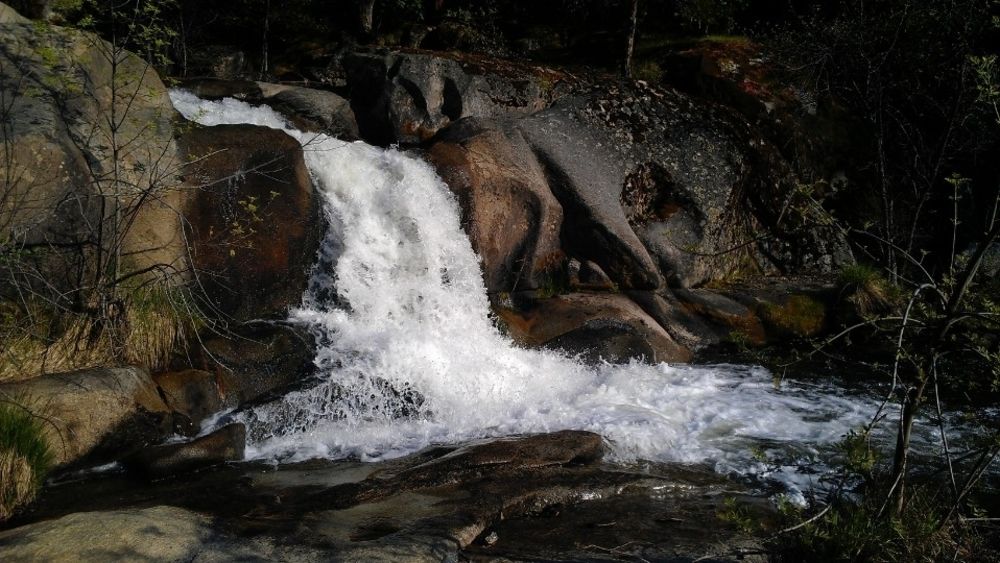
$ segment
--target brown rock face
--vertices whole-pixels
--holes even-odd
[[[516,131],[485,130],[477,132],[470,123],[471,134],[457,133],[430,148],[429,158],[462,205],[462,223],[483,263],[484,277],[488,291],[495,292],[538,288],[550,276],[554,260],[561,257],[559,234],[562,222],[562,208],[548,188],[545,175],[523,137]]]
[[[280,131],[249,125],[224,125],[194,129],[182,139],[183,149],[193,163],[186,170],[187,184],[198,187],[186,213],[190,225],[194,268],[199,272],[210,301],[219,311],[240,321],[271,317],[283,317],[289,304],[298,302],[306,286],[322,229],[319,209],[298,142]]]

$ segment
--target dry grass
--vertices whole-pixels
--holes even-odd
[[[53,319],[53,313],[34,306],[30,320],[21,319],[13,323],[9,317],[0,332],[3,345],[0,349],[0,382],[29,379],[39,375],[94,367],[115,366],[125,364],[143,366],[152,370],[160,369],[168,363],[174,351],[183,346],[198,324],[185,299],[179,292],[158,288],[136,290],[130,297],[122,325],[114,327],[102,326],[87,316],[72,316],[63,312],[63,319]]]

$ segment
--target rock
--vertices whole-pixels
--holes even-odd
[[[566,79],[565,75],[552,71],[471,55],[453,59],[441,54],[417,52],[373,52],[352,54],[343,60],[351,92],[350,98],[363,140],[378,145],[419,143],[429,139],[445,126],[466,117],[505,119],[531,114],[547,106],[565,90],[560,83]]]
[[[176,478],[142,483],[123,475],[102,477],[100,483],[116,494],[93,495],[94,482],[72,482],[53,489],[11,530],[0,532],[0,558],[5,561],[44,560],[102,561],[115,558],[208,561],[425,561],[490,560],[491,555],[516,560],[558,560],[560,551],[573,560],[592,560],[591,539],[613,547],[641,541],[642,554],[656,560],[692,560],[714,554],[726,562],[724,547],[740,537],[736,528],[717,519],[728,498],[736,497],[756,513],[774,513],[767,500],[745,496],[737,484],[696,468],[647,463],[640,469],[603,463],[604,443],[601,437],[588,432],[564,431],[431,448],[402,458],[375,463],[318,460],[283,465],[233,464]],[[492,548],[481,548],[493,533],[497,538]],[[165,501],[177,507],[144,508]],[[548,530],[560,537],[544,538]],[[518,543],[519,536],[533,539]]]
[[[241,327],[229,335],[208,339],[203,343],[207,364],[220,380],[233,386],[225,390],[227,401],[235,400],[239,404],[263,400],[304,381],[315,372],[314,360],[316,352],[314,336],[302,328],[275,323],[252,323]]]
[[[589,260],[585,260],[576,271],[575,288],[593,291],[612,291],[616,289],[616,285],[598,264]],[[573,279],[570,284],[573,285]]]
[[[0,554],[7,563],[42,561],[100,561],[121,560],[144,561],[220,561],[238,559],[246,561],[264,561],[265,554],[245,542],[239,542],[212,528],[212,518],[180,508],[169,506],[150,507],[96,512],[82,512],[0,533]]]
[[[827,329],[830,322],[836,315],[837,292],[836,288],[821,281],[805,278],[772,278],[741,284],[735,284],[725,289],[725,295],[751,310],[759,318],[764,330],[764,338],[769,342],[779,342],[797,338],[809,338],[817,336]]]
[[[549,187],[563,206],[565,217],[562,241],[567,254],[597,262],[622,288],[655,289],[663,284],[658,268],[630,226],[619,201],[625,162],[610,150],[606,143],[576,121],[564,109],[554,108],[519,121],[518,125],[550,178]]]
[[[264,102],[283,115],[297,128],[304,131],[326,134],[330,136],[349,141],[357,140],[359,133],[357,124],[349,101],[337,94],[332,92],[308,88],[260,84],[266,96]]]
[[[677,290],[673,293],[685,309],[715,328],[720,340],[730,337],[733,333],[737,333],[751,344],[763,344],[766,339],[765,329],[755,311],[732,299],[719,293],[708,290],[693,289],[691,290]]]
[[[234,423],[222,427],[211,433],[188,442],[165,444],[144,449],[124,461],[127,467],[137,470],[152,479],[167,477],[232,461],[243,460],[246,441],[246,430],[242,423]]]
[[[20,14],[13,8],[3,3],[0,3],[0,25],[5,24],[26,24],[30,23],[30,20]],[[25,13],[29,13],[26,10]]]
[[[204,420],[221,411],[239,406],[239,382],[231,373],[221,371],[216,373],[193,369],[183,371],[161,372],[153,376],[161,396],[169,408],[182,418],[181,423],[174,430],[186,435],[192,435],[197,432]]]
[[[133,367],[125,368],[104,368],[45,375],[22,382],[0,384],[0,394],[20,403],[46,421],[43,428],[57,465],[65,466],[87,457],[97,459],[122,453],[159,440],[170,431],[171,421],[170,410],[162,400],[152,379],[145,370]]]
[[[190,76],[215,78],[229,80],[237,79],[242,77],[247,65],[245,52],[235,47],[226,45],[207,45],[198,48],[188,55],[185,75]]]
[[[560,245],[559,235],[562,224],[562,207],[549,190],[545,174],[531,150],[519,132],[479,128],[475,119],[461,121],[461,126],[449,129],[442,139],[430,148],[428,157],[451,190],[457,195],[462,211],[462,224],[482,262],[487,290],[492,293],[539,288],[552,280],[564,257]]]
[[[110,224],[110,217],[101,218],[102,202],[126,200],[138,189],[147,195],[135,215],[129,214],[129,227],[116,235],[123,238],[122,252],[129,256],[129,266],[137,271],[150,267],[167,277],[187,270],[182,229],[182,218],[177,212],[184,194],[175,175],[179,160],[172,130],[177,115],[156,72],[137,56],[123,51],[114,66],[108,54],[113,48],[94,35],[53,25],[23,25],[5,6],[0,49],[0,90],[8,93],[3,144],[11,149],[0,161],[0,176],[13,179],[6,188],[0,223],[21,244],[53,249],[39,254],[30,265],[39,274],[15,281],[28,292],[34,279],[46,280],[40,291],[61,291],[60,298],[71,300],[79,289],[78,278],[90,275],[91,261],[79,259],[100,236],[96,226]],[[117,128],[109,128],[107,116],[113,106],[127,112]],[[113,151],[111,139],[117,140],[119,151]]]
[[[624,362],[636,358],[651,362],[685,362],[691,359],[691,351],[676,342],[665,329],[626,296],[617,294],[572,293],[545,299],[530,300],[526,306],[517,308],[495,307],[497,314],[505,323],[512,337],[521,344],[561,349],[572,354],[579,354],[588,361]]]
[[[199,280],[215,310],[238,321],[285,317],[289,305],[299,302],[306,287],[324,229],[318,198],[314,193],[299,143],[281,131],[250,125],[222,125],[213,127],[195,127],[181,139],[184,152],[193,162],[185,170],[187,184],[198,187],[185,212],[191,231],[192,261],[196,271],[205,272]]]

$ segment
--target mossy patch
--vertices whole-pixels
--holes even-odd
[[[791,296],[783,303],[765,303],[760,307],[759,312],[762,320],[768,328],[783,334],[801,337],[808,337],[815,336],[823,330],[826,322],[826,306],[821,302],[806,295],[797,294]]]

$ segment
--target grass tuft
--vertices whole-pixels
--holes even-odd
[[[889,283],[877,270],[861,263],[843,268],[838,277],[841,300],[853,308],[856,314],[864,318],[889,312],[892,308],[892,291]]]
[[[12,401],[0,402],[0,521],[8,519],[18,507],[22,506],[33,500],[38,489],[43,482],[54,461],[54,457],[44,437],[43,421],[20,405]]]

